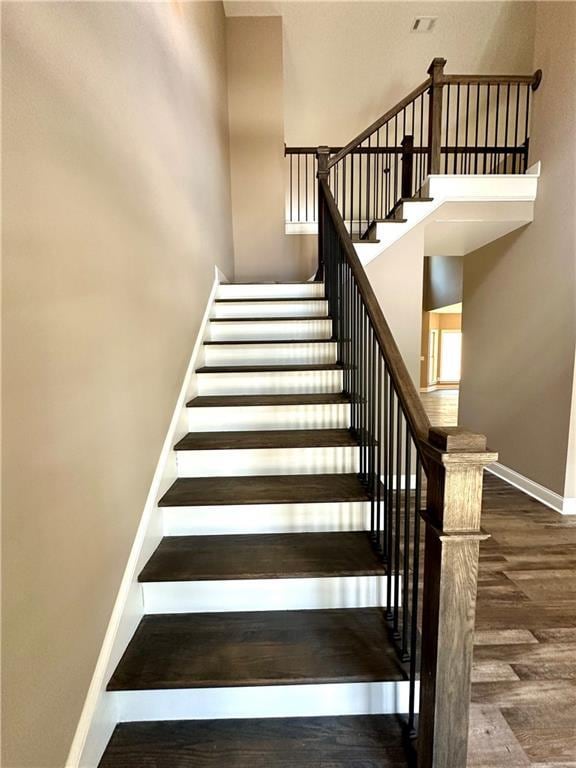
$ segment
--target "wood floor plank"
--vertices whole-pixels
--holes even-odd
[[[356,474],[311,474],[307,475],[256,476],[222,477],[178,478],[159,502],[159,506],[201,506],[224,505],[297,503],[322,503],[368,501],[370,496]]]
[[[163,539],[139,576],[140,582],[246,579],[313,578],[347,576],[383,575],[385,571],[380,558],[376,555],[368,534],[364,532],[345,532],[341,533],[304,533],[249,535],[230,535],[167,537]]]
[[[395,681],[404,679],[396,654],[389,640],[387,623],[381,608],[352,609],[153,615],[143,618],[108,684],[108,690],[133,690],[357,682]]]
[[[406,768],[406,760],[402,745],[402,734],[398,719],[394,716],[367,716],[186,721],[124,723],[117,725],[99,768],[222,768],[327,768]]]
[[[178,451],[211,450],[257,449],[279,449],[283,448],[298,449],[316,447],[353,447],[358,446],[358,440],[349,429],[290,429],[286,430],[260,430],[209,432],[198,432],[188,433],[173,448]]]

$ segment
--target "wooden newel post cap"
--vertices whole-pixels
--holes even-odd
[[[323,177],[326,178],[329,173],[328,165],[330,156],[330,150],[328,146],[319,146],[316,151],[318,164],[318,169],[317,174],[319,178]]]
[[[434,427],[429,430],[429,443],[436,448],[446,453],[459,452],[464,452],[481,453],[486,451],[487,447],[487,439],[484,435],[470,431],[460,427]]]
[[[441,57],[437,57],[432,60],[427,72],[433,79],[437,76],[443,74],[443,70],[447,62],[447,60]]]

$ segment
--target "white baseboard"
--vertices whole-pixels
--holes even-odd
[[[106,685],[144,613],[144,604],[141,586],[136,579],[143,566],[159,543],[163,535],[162,511],[157,507],[157,502],[177,477],[176,457],[173,448],[174,443],[187,433],[186,401],[196,393],[195,370],[198,365],[212,307],[220,281],[220,273],[216,267],[214,282],[189,363],[160,455],[111,616],[67,760],[65,768],[95,768],[98,764],[116,724],[119,718],[115,698],[105,694]]]
[[[564,497],[557,493],[543,486],[499,462],[495,462],[488,467],[487,471],[539,501],[554,510],[562,514],[576,514],[576,498]]]

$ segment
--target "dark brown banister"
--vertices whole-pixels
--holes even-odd
[[[397,115],[401,113],[403,109],[414,101],[430,87],[431,79],[429,78],[415,89],[407,96],[368,127],[352,140],[331,159],[328,167],[329,169],[337,163],[346,155],[358,147],[371,135]]]
[[[352,428],[360,444],[360,477],[370,493],[370,535],[387,568],[386,613],[392,637],[409,681],[407,728],[419,768],[466,768],[470,694],[479,548],[483,535],[480,527],[484,468],[498,457],[486,448],[486,437],[460,428],[432,428],[413,382],[354,247],[351,232],[337,202],[338,164],[350,157],[381,157],[381,143],[362,145],[384,123],[424,93],[419,89],[333,157],[334,149],[319,147],[317,152],[318,186],[319,278],[323,278],[344,378],[344,390],[350,396]],[[512,110],[510,99],[511,86],[517,88],[514,104],[516,134],[520,121],[520,88],[537,89],[542,73],[532,76],[444,77],[442,60],[435,60],[430,69],[430,113],[427,148],[420,141],[419,152],[426,151],[431,171],[438,167],[442,152],[447,157],[463,148],[443,146],[439,138],[446,118],[446,138],[450,133],[450,106],[443,111],[443,87],[457,86],[496,87],[496,136],[492,146],[474,146],[476,154],[496,151],[500,89],[505,84],[504,119],[507,126]],[[412,162],[412,135],[403,130],[402,154]],[[488,137],[490,89],[483,117]],[[456,90],[456,125],[458,125],[461,92]],[[522,119],[528,127],[529,103],[527,95]],[[507,155],[520,151],[503,143]],[[406,189],[408,172],[402,173],[402,189]],[[420,680],[419,707],[416,692]]]
[[[360,445],[360,477],[370,493],[370,533],[387,569],[386,617],[409,683],[407,731],[415,746],[418,768],[466,768],[469,705],[479,545],[483,469],[498,456],[487,451],[485,437],[464,430],[432,428],[412,380],[353,245],[327,181],[328,147],[318,150],[319,245],[326,293],[344,379],[344,389],[351,401],[351,423]],[[421,504],[424,487],[422,472],[426,477],[426,505]],[[420,706],[416,696],[418,677],[420,681]],[[421,519],[425,526],[424,541],[421,532]]]
[[[337,235],[345,248],[347,260],[365,306],[367,314],[375,330],[376,341],[390,369],[390,374],[413,433],[420,440],[426,440],[430,429],[430,422],[406,366],[364,269],[361,264],[329,188],[326,179],[321,176],[319,170],[319,181],[327,209],[334,223]]]

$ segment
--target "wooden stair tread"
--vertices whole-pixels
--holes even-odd
[[[284,448],[297,449],[317,447],[353,447],[358,445],[358,441],[349,429],[287,429],[283,430],[209,431],[187,433],[173,448],[179,451],[256,449],[277,449]]]
[[[395,681],[403,680],[404,676],[388,634],[388,626],[382,608],[174,614],[144,616],[108,684],[110,691],[163,689]]]
[[[321,321],[326,321],[332,319],[326,315],[300,316],[293,316],[269,316],[247,317],[230,317],[210,318],[210,322],[284,322]]]
[[[207,506],[259,504],[306,503],[324,503],[369,501],[369,494],[356,474],[307,474],[305,475],[267,475],[255,476],[178,478],[159,501],[159,506]]]
[[[188,402],[186,407],[232,407],[269,406],[328,405],[349,404],[351,399],[345,393],[320,393],[318,394],[287,394],[229,395],[217,396],[219,395],[197,396]]]
[[[172,536],[164,538],[140,574],[139,582],[157,582],[244,579],[312,578],[351,576],[383,575],[385,570],[366,532],[323,533],[256,534],[189,536]]]
[[[330,364],[294,364],[291,363],[283,365],[257,365],[235,366],[204,366],[196,370],[197,374],[214,373],[251,373],[274,372],[299,371],[324,371],[343,370],[344,366],[340,363]]]
[[[402,745],[402,728],[396,715],[357,715],[351,716],[141,722],[121,723],[117,725],[100,763],[99,768],[220,768],[350,768],[406,768],[407,763]]]

